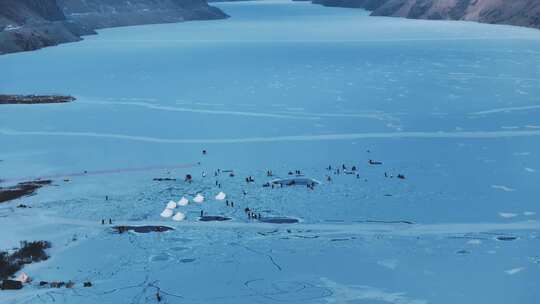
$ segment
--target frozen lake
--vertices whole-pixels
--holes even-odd
[[[0,106],[0,177],[6,185],[28,177],[57,176],[54,187],[42,188],[37,195],[0,205],[0,249],[10,248],[23,239],[52,240],[51,260],[24,268],[37,280],[93,281],[93,288],[55,291],[30,287],[16,293],[0,293],[0,302],[17,303],[151,303],[158,287],[167,303],[502,303],[537,303],[540,296],[540,226],[538,222],[540,189],[540,31],[531,29],[461,22],[427,21],[371,17],[367,11],[279,1],[218,4],[232,18],[224,20],[105,29],[83,41],[33,52],[0,56],[0,93],[54,93],[75,95],[79,100],[70,104]],[[167,201],[200,192],[211,200],[182,208],[188,220],[178,224],[159,216]],[[99,223],[103,217],[131,225],[158,224],[177,228],[165,233],[116,235]],[[273,189],[260,186],[274,178],[287,178],[296,169],[321,182],[313,191],[301,186]],[[299,218],[300,222],[286,226],[249,220],[242,211],[246,206],[267,217]],[[231,221],[216,223],[197,222],[199,211],[230,217]],[[237,205],[233,208],[209,198],[223,190]],[[343,165],[359,168],[354,174],[334,174]],[[235,177],[213,175],[216,170],[234,169]],[[12,208],[23,201],[34,208],[25,210]],[[193,184],[182,183],[184,174],[194,175]],[[64,177],[85,171],[89,173],[64,182]],[[152,181],[157,177],[179,179],[175,181]],[[517,240],[503,241],[499,236],[516,236]],[[368,165],[368,159],[382,161],[382,165]],[[245,184],[246,176],[254,176],[255,183]],[[158,170],[128,171],[151,166]],[[276,176],[267,178],[265,170],[272,170]]]

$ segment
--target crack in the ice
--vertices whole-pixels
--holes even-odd
[[[276,268],[280,271],[282,271],[282,267],[277,263],[271,255],[266,253],[255,250],[244,245],[237,244],[240,246],[244,248],[249,251],[254,252],[254,253],[266,256]]]

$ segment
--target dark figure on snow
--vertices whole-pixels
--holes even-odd
[[[205,151],[204,149],[202,152],[203,155],[206,155],[207,153],[206,149]]]
[[[102,225],[106,224],[105,223],[105,220],[103,218],[101,221]]]
[[[110,217],[109,221],[109,224],[112,224],[112,219]]]
[[[200,212],[200,217],[202,218],[204,216],[204,212],[202,209]]]

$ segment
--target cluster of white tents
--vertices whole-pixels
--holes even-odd
[[[172,200],[168,202],[165,208],[161,213],[161,217],[167,218],[171,218],[175,221],[182,221],[186,219],[186,215],[178,210],[175,214],[175,208],[182,206],[187,206],[190,200],[183,196],[178,202]],[[198,193],[193,199],[194,203],[200,204],[204,202],[205,198],[202,194]],[[215,197],[215,199],[220,201],[225,200],[226,196],[225,192],[219,192]]]

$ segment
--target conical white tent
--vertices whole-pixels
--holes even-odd
[[[175,221],[181,221],[185,220],[186,217],[184,213],[180,212],[178,212],[171,218]]]
[[[172,201],[169,201],[166,207],[168,209],[175,209],[177,207],[177,203],[171,200]]]
[[[226,198],[226,194],[223,192],[219,192],[215,197],[216,200],[224,200]]]
[[[16,281],[18,281],[22,283],[26,283],[30,282],[30,278],[27,274],[23,272],[24,273],[22,273],[17,277]]]
[[[165,208],[161,214],[162,217],[167,218],[169,218],[174,215],[172,214],[174,213],[172,209],[170,209],[166,208],[166,210]]]
[[[178,201],[177,205],[180,206],[187,206],[189,204],[189,200],[187,198],[183,197]]]
[[[204,202],[204,196],[200,195],[202,194],[197,194],[195,198],[192,200],[196,203],[200,203]]]

